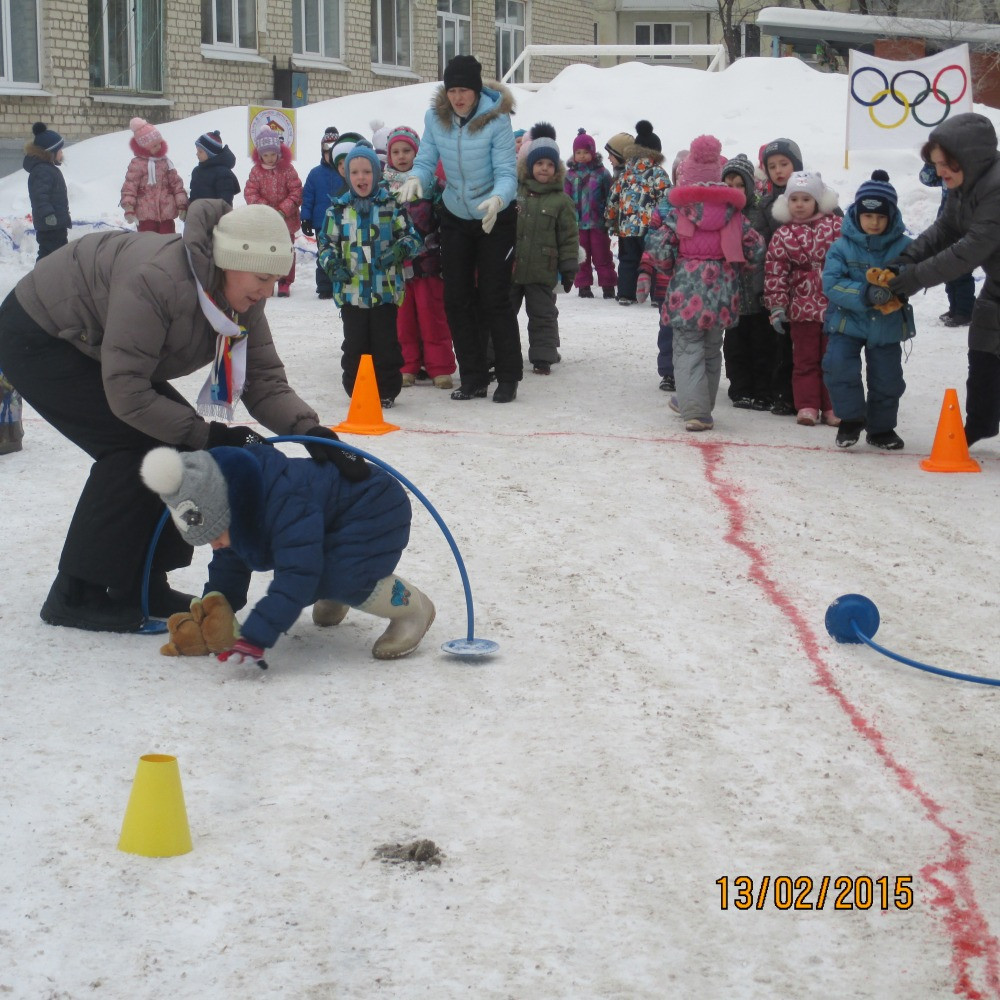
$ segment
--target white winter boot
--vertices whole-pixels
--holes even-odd
[[[372,593],[357,609],[373,615],[390,619],[389,626],[372,647],[373,656],[378,659],[393,659],[405,656],[415,650],[433,622],[436,610],[430,599],[415,587],[396,575],[391,575],[378,582]]]
[[[312,620],[317,626],[324,627],[334,626],[341,623],[349,610],[349,606],[332,600],[320,599],[315,602],[312,611]]]

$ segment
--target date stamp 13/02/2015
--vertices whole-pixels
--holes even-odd
[[[818,878],[804,875],[764,875],[756,879],[747,875],[730,876],[724,875],[715,881],[720,891],[720,909],[761,910],[768,906],[778,910],[822,910],[828,906],[834,910],[909,910],[913,905],[912,875],[852,876],[823,875]]]

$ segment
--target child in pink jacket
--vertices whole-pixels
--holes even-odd
[[[175,234],[175,218],[185,219],[188,201],[182,179],[167,156],[168,147],[157,127],[137,117],[129,121],[133,136],[129,143],[134,155],[129,165],[121,192],[120,205],[124,210],[127,225],[137,224],[137,231],[165,234]]]
[[[764,303],[770,314],[770,321],[777,333],[790,335],[793,355],[792,391],[799,425],[814,426],[820,419],[832,426],[839,424],[823,379],[821,365],[827,342],[823,327],[828,301],[823,291],[822,274],[828,250],[840,234],[841,218],[834,214],[838,200],[837,193],[825,185],[819,172],[799,171],[790,175],[784,192],[773,203],[772,213],[779,226],[770,240],[765,261]]]
[[[299,226],[299,211],[302,201],[302,184],[292,162],[291,151],[271,129],[264,127],[255,139],[255,148],[252,157],[254,163],[244,189],[244,196],[247,204],[265,204],[277,210],[283,217],[293,242]],[[295,259],[293,254],[291,271],[278,281],[277,296],[288,297],[295,277]]]

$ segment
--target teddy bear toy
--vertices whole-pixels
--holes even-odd
[[[175,613],[168,618],[167,624],[170,641],[161,647],[160,654],[167,656],[200,656],[217,653],[230,649],[239,637],[239,630],[235,615],[226,597],[218,592],[210,592],[202,598],[191,601],[191,611]]]

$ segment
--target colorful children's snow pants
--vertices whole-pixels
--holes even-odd
[[[430,378],[455,373],[456,365],[451,335],[444,308],[444,282],[438,275],[429,275],[412,278],[406,282],[404,297],[397,314],[397,333],[403,359],[402,372],[416,375],[423,366]]]

